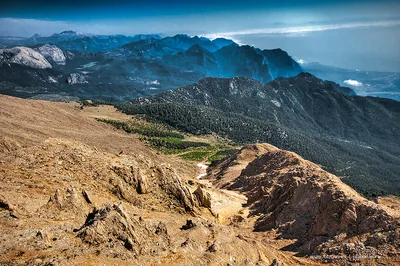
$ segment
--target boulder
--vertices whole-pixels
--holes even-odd
[[[194,192],[193,194],[194,194],[199,203],[199,206],[207,208],[211,208],[211,197],[210,193],[207,192],[199,186]]]

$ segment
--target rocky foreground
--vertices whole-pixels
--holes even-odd
[[[199,172],[195,165],[158,154],[144,146],[134,135],[128,135],[96,121],[94,116],[122,120],[130,119],[111,108],[86,108],[82,111],[77,104],[24,100],[0,95],[0,265],[246,265],[319,265],[325,262],[342,265],[367,262],[373,265],[396,265],[399,261],[400,230],[399,225],[399,208],[371,202],[363,198],[339,179],[293,153],[280,150],[268,144],[246,146],[237,154],[210,167],[205,180],[196,180]]]

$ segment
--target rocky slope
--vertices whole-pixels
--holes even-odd
[[[130,265],[134,264],[149,265],[279,265],[319,265],[329,257],[297,257],[299,243],[313,243],[313,249],[300,249],[307,254],[348,254],[344,259],[331,261],[336,264],[345,264],[351,259],[372,264],[395,263],[398,255],[394,245],[398,244],[398,235],[393,229],[397,221],[396,212],[363,199],[333,176],[294,154],[279,150],[267,144],[249,146],[223,163],[212,167],[209,176],[218,186],[236,190],[240,192],[223,190],[204,180],[196,180],[199,173],[194,164],[156,153],[143,145],[135,135],[128,135],[94,119],[102,118],[126,121],[132,119],[110,107],[81,107],[75,103],[60,103],[26,100],[0,95],[0,181],[0,264],[5,265]],[[367,248],[373,256],[380,249],[380,258],[358,258]],[[318,219],[316,224],[309,222],[314,218]],[[349,237],[342,241],[344,233]],[[358,221],[353,226],[350,221]],[[329,198],[334,200],[327,205]]]
[[[227,261],[233,264],[270,264],[277,261],[293,264],[319,264],[311,260],[292,257],[291,252],[278,251],[281,247],[290,244],[290,240],[276,241],[272,244],[264,244],[263,239],[269,239],[270,235],[258,236],[252,233],[252,221],[244,222],[241,217],[246,211],[240,206],[244,198],[215,189],[198,181],[196,166],[180,160],[166,157],[148,149],[136,137],[114,129],[108,125],[96,121],[94,117],[123,120],[131,119],[111,108],[82,108],[74,103],[55,103],[0,96],[0,134],[0,177],[2,184],[0,188],[0,264],[5,265],[103,265],[161,264],[168,265],[226,265]]]
[[[339,178],[326,172],[316,165],[291,152],[280,150],[273,146],[265,144],[259,145],[249,145],[245,147],[237,154],[211,167],[208,176],[218,186],[242,192],[248,197],[247,204],[250,208],[250,216],[258,216],[254,229],[261,232],[272,230],[277,230],[282,238],[296,239],[297,243],[288,248],[303,254],[326,255],[342,257],[369,257],[379,256],[399,258],[400,226],[400,214],[398,210],[379,205],[362,197],[352,189],[341,182]]]
[[[65,65],[66,63],[66,58],[62,50],[56,46],[54,45],[52,45],[46,44],[35,49],[47,59],[50,61],[56,63],[54,64]]]

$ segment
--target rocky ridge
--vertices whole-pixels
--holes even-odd
[[[0,64],[18,64],[24,66],[40,69],[52,68],[52,65],[38,52],[30,48],[26,47],[16,47],[9,49],[0,49]]]
[[[239,153],[211,167],[208,176],[218,186],[242,192],[248,197],[247,204],[250,208],[250,216],[256,216],[257,220],[253,229],[261,232],[276,230],[282,238],[296,239],[296,243],[289,248],[301,254],[308,254],[354,260],[359,262],[357,258],[380,257],[399,257],[400,226],[400,213],[394,209],[379,205],[362,197],[348,186],[341,182],[339,178],[322,170],[319,166],[303,159],[294,153],[278,149],[271,145],[265,144],[257,145],[246,145]],[[235,171],[231,171],[231,167],[236,167]]]
[[[55,63],[61,65],[65,65],[66,63],[66,58],[62,50],[56,46],[54,45],[45,44],[45,45],[39,47],[35,49],[47,59],[54,62]]]

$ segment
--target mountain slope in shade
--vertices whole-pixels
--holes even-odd
[[[179,52],[173,55],[164,55],[162,59],[166,64],[180,68],[184,69],[186,71],[197,71],[202,73],[206,76],[218,75],[219,69],[218,61],[213,54],[206,49],[201,46],[202,45],[195,44],[187,50],[183,52]]]
[[[266,144],[246,145],[241,151],[229,158],[212,166],[207,177],[220,187],[240,191],[248,197],[247,203],[251,210],[250,215],[258,217],[254,230],[262,232],[274,229],[281,233],[281,237],[296,239],[296,243],[289,248],[303,254],[347,256],[399,256],[398,244],[400,240],[398,232],[400,223],[399,211],[384,207],[362,197],[352,189],[341,182],[338,177],[326,172],[316,165],[291,152],[280,150],[273,146]]]
[[[222,48],[216,52],[216,56],[220,62],[221,69],[223,69],[227,76],[245,76],[254,78],[264,83],[272,80],[272,76],[269,70],[269,66],[266,62],[264,56],[260,53],[254,47],[248,46],[238,46],[237,44],[233,44]]]
[[[238,77],[228,79],[206,78],[195,84],[158,94],[149,98],[150,102],[165,102],[202,105],[218,109],[225,112],[231,112],[266,121],[276,123],[289,128],[295,128],[314,133],[325,133],[329,131],[329,135],[337,135],[343,138],[348,138],[351,133],[343,132],[344,127],[358,129],[367,125],[375,130],[387,130],[393,119],[386,115],[385,110],[373,110],[378,108],[367,99],[349,97],[355,94],[351,89],[342,87],[334,83],[323,81],[307,73],[303,73],[295,77],[286,79],[280,78],[265,85],[253,79]],[[368,103],[371,112],[381,113],[384,117],[376,118],[370,118],[356,111],[363,105],[356,102],[359,100]],[[359,126],[351,125],[353,116],[362,116]],[[382,121],[386,121],[382,129],[379,125]],[[340,125],[340,129],[330,127],[332,125]],[[332,112],[338,113],[332,117]]]
[[[228,46],[235,43],[234,41],[229,39],[223,38],[215,38],[217,39],[213,39],[212,42],[220,48],[227,46]]]

